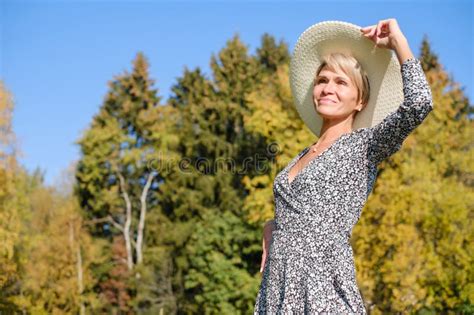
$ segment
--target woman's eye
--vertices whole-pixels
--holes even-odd
[[[325,79],[319,79],[318,81],[317,79],[315,83],[317,84],[322,83],[326,81]],[[338,83],[345,85],[347,85],[347,82],[343,81],[339,81]]]

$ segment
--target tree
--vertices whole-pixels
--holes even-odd
[[[263,83],[263,77],[271,75],[273,68],[282,58],[276,56],[277,50],[270,38],[266,38],[267,47],[260,50],[260,57],[256,58],[248,55],[247,47],[241,43],[239,37],[235,35],[217,55],[211,57],[212,80],[206,78],[199,69],[185,72],[173,89],[174,94],[169,101],[170,106],[179,110],[180,115],[174,128],[180,136],[180,144],[177,149],[177,155],[190,162],[186,170],[176,167],[160,188],[162,213],[166,215],[171,223],[170,240],[174,243],[173,262],[175,269],[174,287],[178,300],[178,311],[182,313],[245,313],[252,309],[259,281],[254,275],[259,268],[255,258],[260,252],[259,235],[254,223],[249,222],[242,203],[248,194],[243,178],[256,176],[261,171],[253,167],[255,153],[265,152],[265,140],[262,135],[247,129],[246,123],[254,105],[249,101],[249,95]]]
[[[18,244],[20,240],[21,216],[24,209],[26,197],[22,191],[25,181],[25,175],[20,168],[17,161],[17,150],[15,142],[15,135],[12,128],[12,116],[14,105],[12,96],[4,85],[3,81],[0,81],[0,193],[0,240],[1,244],[0,249],[0,310],[9,311],[11,312],[16,309],[11,297],[17,292],[17,285],[19,278],[19,268],[17,259],[18,251]]]
[[[95,264],[100,264],[104,262],[101,253],[101,244],[93,241],[85,228],[77,200],[72,198],[71,195],[64,196],[59,194],[52,188],[47,188],[40,186],[30,192],[31,212],[29,218],[23,221],[23,238],[30,240],[23,245],[21,295],[16,298],[16,303],[29,312],[51,314],[67,312],[85,314],[87,309],[91,311],[96,310],[102,303],[93,290],[97,280],[91,272],[91,267]]]
[[[148,165],[157,155],[157,149],[161,144],[153,132],[162,115],[159,105],[160,99],[157,95],[157,90],[152,88],[154,81],[149,78],[147,61],[143,53],[138,53],[133,63],[133,71],[116,77],[109,84],[110,89],[99,112],[94,118],[90,127],[78,142],[81,147],[82,157],[78,163],[76,175],[77,181],[75,192],[89,220],[97,225],[92,231],[95,236],[109,239],[118,234],[122,235],[126,252],[126,265],[130,274],[139,278],[140,274],[132,272],[136,266],[143,262],[144,239],[147,211],[157,205],[158,200],[149,193],[155,188],[160,175]],[[134,291],[130,287],[130,295]],[[114,244],[121,244],[116,240]]]

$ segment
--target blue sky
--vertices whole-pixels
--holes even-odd
[[[0,77],[13,95],[15,104],[13,126],[22,154],[19,161],[29,170],[39,167],[46,171],[46,184],[55,184],[62,170],[80,157],[79,147],[74,143],[88,127],[93,116],[98,110],[107,91],[107,83],[116,75],[131,69],[131,62],[138,51],[144,52],[150,63],[150,72],[163,103],[168,99],[171,87],[186,67],[192,69],[199,67],[211,78],[209,62],[212,54],[216,54],[236,32],[253,55],[260,44],[260,37],[266,32],[287,43],[291,52],[298,37],[307,27],[322,20],[341,20],[364,26],[376,24],[381,19],[396,18],[415,55],[419,55],[419,48],[423,35],[427,34],[433,49],[448,72],[463,86],[472,103],[473,91],[473,1],[218,1],[22,1],[0,0]]]

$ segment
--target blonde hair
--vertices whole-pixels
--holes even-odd
[[[358,61],[351,55],[337,52],[338,53],[332,53],[323,57],[321,65],[318,68],[314,77],[313,82],[313,87],[316,83],[316,78],[319,74],[323,67],[327,66],[331,70],[336,71],[340,70],[348,76],[352,81],[357,88],[358,94],[357,103],[361,100],[365,107],[369,101],[370,91],[369,79],[367,74]]]

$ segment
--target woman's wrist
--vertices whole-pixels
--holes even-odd
[[[414,56],[409,46],[408,41],[404,36],[397,37],[399,38],[394,39],[394,51],[395,51],[400,64],[401,65],[407,60],[413,58],[414,58]]]

